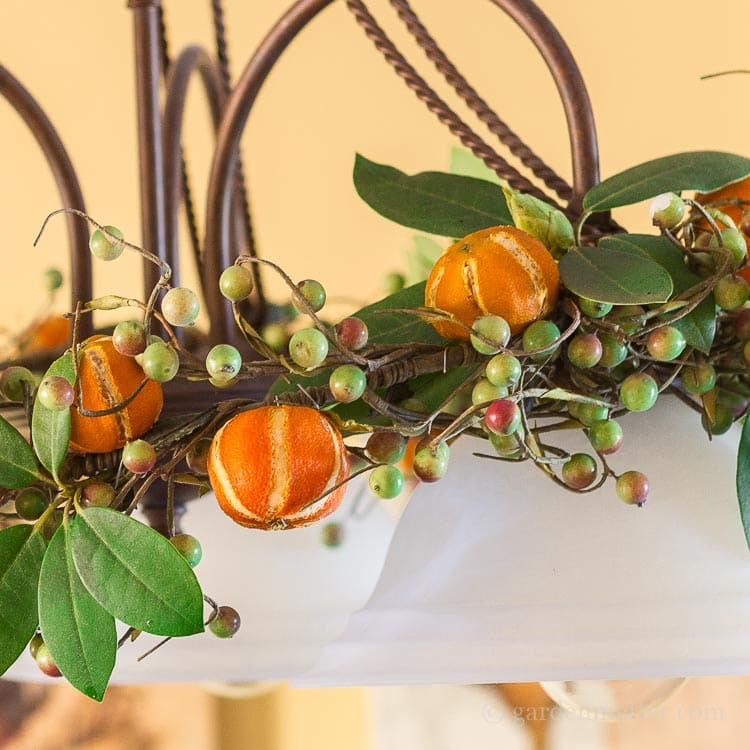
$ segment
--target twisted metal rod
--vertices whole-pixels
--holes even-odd
[[[495,112],[471,85],[450,60],[413,10],[407,0],[390,0],[399,17],[429,59],[466,104],[488,128],[535,176],[541,180],[563,200],[567,202],[573,197],[572,187],[530,149],[516,134]]]
[[[346,0],[346,5],[371,41],[406,84],[428,108],[468,148],[501,178],[505,180],[515,189],[534,196],[558,207],[562,208],[558,203],[532,183],[504,159],[463,121],[436,93],[417,72],[401,53],[380,26],[361,0]]]

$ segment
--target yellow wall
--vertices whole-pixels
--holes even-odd
[[[355,151],[411,171],[446,168],[452,137],[389,71],[339,1],[320,16],[282,60],[253,113],[244,144],[262,253],[282,263],[294,278],[321,277],[331,293],[363,299],[379,294],[381,271],[401,266],[411,233],[375,216],[355,195],[349,176]],[[750,77],[732,77],[701,83],[699,75],[720,69],[746,66],[747,6],[745,0],[721,2],[712,30],[707,29],[705,4],[692,0],[682,4],[635,0],[627,2],[542,0],[541,4],[568,39],[588,83],[597,118],[604,175],[652,157],[679,150],[710,147],[742,152],[746,146]],[[77,0],[73,2],[4,0],[0,28],[0,59],[38,96],[57,125],[79,171],[90,213],[101,221],[118,225],[133,239],[139,238],[130,18],[124,0]],[[488,1],[459,4],[473,11],[470,17],[457,14],[457,2],[414,0],[415,6],[476,87],[553,166],[568,175],[567,147],[561,110],[551,80],[524,37]],[[10,273],[0,276],[2,322],[13,325],[28,317],[40,292],[39,271],[51,263],[64,264],[64,222],[59,218],[37,251],[30,244],[45,214],[60,204],[33,142],[8,106],[0,106],[0,229]],[[226,0],[234,72],[239,70],[264,31],[287,3],[277,0]],[[208,2],[167,2],[172,50],[193,41],[211,44]],[[210,130],[201,101],[192,95],[187,150],[199,196],[203,194],[210,157]],[[139,294],[138,260],[124,257],[114,264],[96,264],[96,293]],[[398,40],[403,39],[386,0],[371,0],[371,6]],[[643,210],[626,213],[630,227],[642,221]],[[430,68],[419,62],[429,80],[436,80]],[[409,55],[415,57],[413,44],[404,45]]]

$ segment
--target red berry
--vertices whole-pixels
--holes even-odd
[[[492,433],[500,435],[509,435],[515,432],[521,424],[521,412],[516,402],[510,399],[499,399],[494,401],[488,406],[484,417],[485,425]]]

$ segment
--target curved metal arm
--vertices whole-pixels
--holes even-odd
[[[63,207],[76,209],[85,213],[85,206],[80,186],[74,169],[63,143],[52,124],[34,98],[4,66],[0,65],[0,94],[14,107],[38,142],[49,164],[59,191]],[[89,300],[92,296],[92,276],[88,245],[89,234],[87,224],[74,215],[67,215],[67,222],[70,247],[71,309],[81,300]],[[80,321],[79,332],[84,337],[91,334],[92,327],[91,316],[83,316]]]
[[[523,30],[541,53],[553,77],[561,97],[569,130],[573,173],[573,184],[574,194],[569,206],[577,212],[581,211],[581,201],[585,193],[599,181],[598,145],[592,107],[581,73],[569,48],[556,28],[542,11],[530,0],[490,0],[509,15]]]

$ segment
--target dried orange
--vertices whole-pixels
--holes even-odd
[[[742,221],[742,216],[744,212],[750,211],[750,205],[744,207],[730,202],[737,199],[744,200],[750,200],[750,176],[739,181],[732,183],[710,193],[696,195],[696,201],[704,205],[710,203],[730,217],[739,228]],[[701,227],[708,228],[706,222],[700,222]]]
[[[556,261],[540,241],[523,231],[511,226],[497,226],[474,232],[447,248],[435,264],[427,280],[425,292],[425,305],[451,313],[469,327],[481,315],[492,314],[502,316],[508,323],[513,334],[519,333],[530,323],[548,314],[556,302],[559,289],[559,274]],[[435,329],[445,338],[468,340],[470,333],[458,325],[447,321],[434,322]]]
[[[20,337],[20,347],[23,354],[39,353],[59,350],[69,343],[71,335],[71,321],[65,317],[53,315],[32,324]]]
[[[212,442],[208,463],[209,478],[222,510],[240,525],[263,529],[288,528],[307,525],[331,513],[339,506],[346,489],[345,485],[329,493],[330,489],[349,476],[349,461],[346,447],[339,432],[326,416],[311,407],[288,405],[263,406],[240,413],[228,421],[216,434]]]
[[[122,448],[127,441],[140,437],[155,423],[162,409],[163,397],[160,383],[149,380],[134,399],[126,406],[108,415],[91,417],[82,415],[74,406],[71,410],[71,427],[70,446],[72,450],[85,453],[103,453]],[[130,396],[145,378],[143,371],[134,359],[121,354],[115,350],[111,337],[94,336],[83,342],[79,351],[78,374],[82,406],[87,410],[98,411],[112,408]]]

